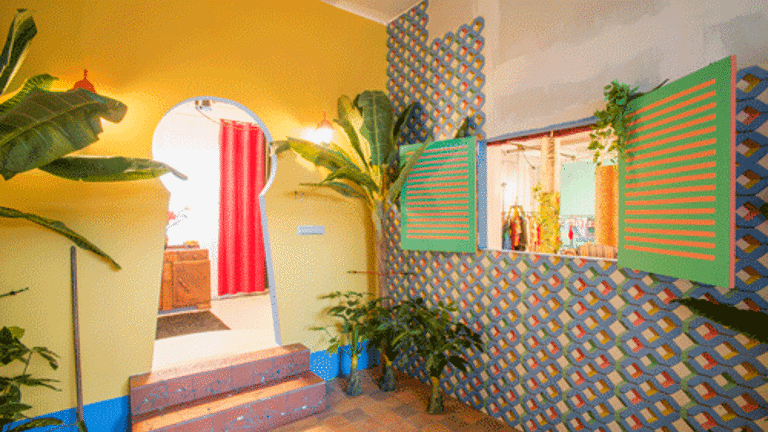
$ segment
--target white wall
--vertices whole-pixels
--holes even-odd
[[[487,100],[484,110],[487,116],[485,130],[488,137],[589,117],[603,102],[602,87],[617,78],[646,92],[667,78],[672,81],[729,55],[736,55],[739,68],[768,60],[768,0],[561,0],[543,3],[537,0],[430,0],[427,12],[430,41],[480,16],[486,21],[482,34],[486,41],[484,50]]]

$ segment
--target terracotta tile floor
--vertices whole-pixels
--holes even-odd
[[[381,392],[375,383],[380,375],[378,368],[361,371],[363,394],[355,397],[349,397],[343,392],[344,378],[338,378],[327,382],[327,410],[319,414],[278,428],[273,432],[448,432],[452,431],[471,432],[518,432],[520,431],[451,397],[444,396],[445,413],[437,415],[426,414],[429,395],[429,386],[414,378],[398,372],[397,377],[398,389],[393,392]]]

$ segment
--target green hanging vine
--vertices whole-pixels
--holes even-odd
[[[627,115],[627,107],[630,102],[646,93],[638,92],[638,87],[632,88],[627,84],[614,80],[611,84],[604,86],[604,93],[606,104],[605,109],[595,111],[594,115],[598,120],[596,124],[592,126],[593,130],[590,134],[591,141],[587,149],[594,151],[593,161],[601,165],[606,156],[614,156],[613,163],[617,161],[616,156],[625,159],[626,144],[628,138]],[[664,85],[669,80],[665,80],[651,91],[654,91]],[[607,144],[605,143],[612,137],[616,137]]]

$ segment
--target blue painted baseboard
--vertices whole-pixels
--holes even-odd
[[[116,398],[85,405],[83,411],[84,419],[89,432],[130,432],[129,396],[124,396]],[[310,370],[325,380],[333,379],[341,375],[347,375],[350,371],[351,362],[349,354],[349,345],[341,348],[341,357],[339,353],[331,355],[325,351],[311,352],[310,357]],[[378,364],[378,355],[376,349],[369,349],[363,351],[358,361],[359,370],[370,368]],[[73,408],[40,416],[58,418],[66,424],[73,424],[76,420],[76,409]],[[52,431],[55,427],[35,429],[35,431],[45,432]],[[56,429],[61,431],[68,430],[76,431],[75,426],[68,428]],[[21,422],[10,425],[2,430],[7,430]]]
[[[83,408],[83,417],[89,432],[126,432],[130,431],[129,415],[129,396],[124,396],[116,398],[85,405]],[[74,424],[77,419],[76,410],[75,408],[64,410],[44,415],[39,417],[54,417],[64,422],[64,424]],[[61,427],[50,427],[34,429],[34,431],[50,431],[54,429],[61,431],[76,431],[77,427],[62,428]],[[23,422],[19,422],[10,425],[6,430]]]
[[[341,360],[339,353],[329,354],[325,351],[312,352],[310,356],[310,370],[326,381],[337,377],[341,375],[349,375],[351,364],[351,359],[349,355],[349,345],[345,345],[341,350]],[[363,350],[358,361],[358,369],[361,370],[370,368],[378,364],[379,360],[379,355],[374,348]]]

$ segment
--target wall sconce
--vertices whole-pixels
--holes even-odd
[[[87,69],[84,69],[84,75],[83,79],[75,83],[73,87],[73,90],[79,88],[84,88],[82,89],[88,90],[94,93],[96,93],[94,85],[88,80],[87,79]]]
[[[324,116],[322,121],[318,125],[312,133],[311,141],[315,142],[317,144],[326,144],[330,143],[333,139],[334,130],[332,125],[327,119],[327,114],[324,110]]]

